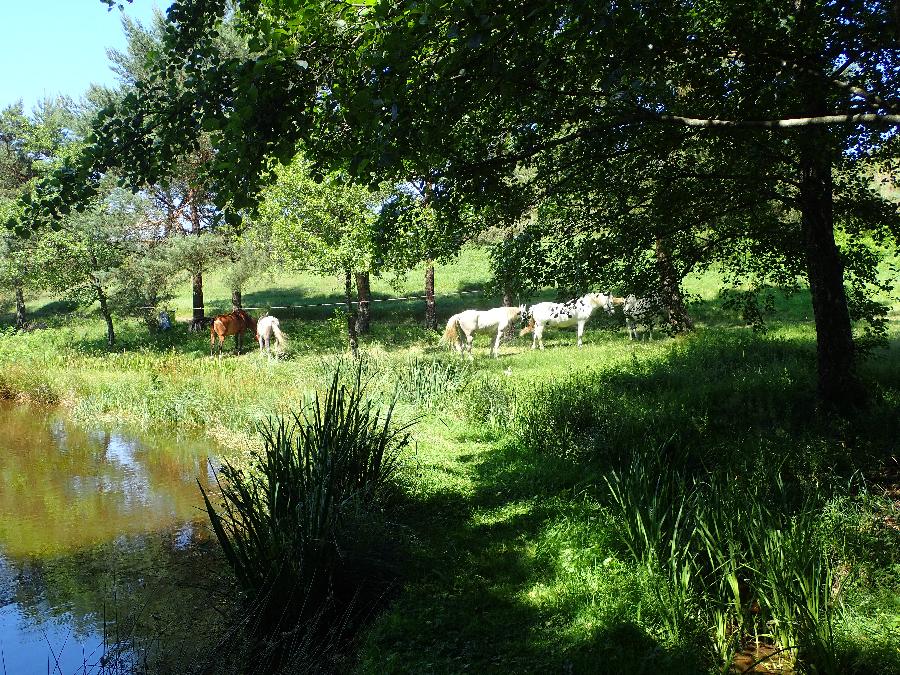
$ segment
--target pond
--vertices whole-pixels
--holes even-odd
[[[161,659],[197,659],[202,642],[220,622],[228,586],[210,534],[197,483],[215,485],[209,459],[215,451],[206,437],[157,432],[139,432],[100,428],[89,429],[70,423],[61,412],[0,403],[0,673],[102,673],[150,670]]]

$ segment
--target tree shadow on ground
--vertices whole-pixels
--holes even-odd
[[[605,508],[604,478],[611,468],[626,468],[633,451],[658,449],[667,463],[701,475],[712,470],[731,472],[736,481],[772,480],[780,472],[798,484],[807,480],[828,491],[828,480],[877,463],[884,452],[896,451],[900,421],[900,358],[881,361],[877,382],[884,393],[862,417],[836,423],[817,413],[814,395],[814,346],[808,342],[740,335],[684,340],[662,358],[579,377],[530,391],[535,412],[519,399],[519,424],[532,430],[507,434],[480,451],[471,449],[472,433],[459,429],[454,440],[464,447],[456,459],[470,468],[474,489],[464,494],[448,489],[411,501],[404,520],[416,535],[418,561],[396,606],[377,622],[364,651],[364,663],[384,665],[384,672],[713,672],[717,666],[707,637],[694,633],[668,638],[660,628],[659,607],[639,570],[631,564],[615,523]]]

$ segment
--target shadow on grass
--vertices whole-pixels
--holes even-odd
[[[462,493],[448,488],[411,502],[402,520],[412,529],[419,544],[409,584],[396,605],[376,623],[363,652],[363,669],[384,672],[712,672],[716,667],[706,625],[674,636],[662,629],[660,599],[652,593],[648,576],[630,563],[615,521],[604,508],[604,477],[613,468],[624,468],[635,450],[658,449],[668,464],[702,475],[712,470],[732,474],[738,492],[742,481],[771,481],[779,472],[790,484],[815,486],[824,493],[858,469],[875,467],[885,455],[896,451],[900,422],[900,361],[894,352],[881,352],[877,368],[866,374],[874,391],[871,409],[853,421],[839,422],[819,416],[816,410],[814,346],[809,342],[737,334],[680,339],[663,355],[633,361],[620,368],[573,375],[535,388],[520,398],[510,433],[497,440],[461,428],[453,433],[461,448],[457,461],[469,467],[473,490]],[[471,449],[478,440],[486,442],[488,449]]]

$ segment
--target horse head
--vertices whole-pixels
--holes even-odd
[[[239,308],[232,313],[241,323],[243,326],[243,331],[248,331],[252,330],[256,334],[257,328],[257,321],[248,311]]]
[[[596,308],[599,307],[604,309],[608,314],[612,315],[614,311],[613,299],[611,294],[601,293],[589,293],[585,298],[591,306]]]
[[[527,322],[530,317],[530,313],[526,304],[520,304],[518,307],[518,317],[521,323]]]
[[[605,311],[610,315],[613,315],[615,311],[614,302],[612,293],[600,293],[601,297],[605,299],[604,300],[602,306]]]

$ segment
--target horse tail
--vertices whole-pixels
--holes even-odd
[[[287,343],[287,338],[285,334],[280,330],[279,323],[277,321],[270,323],[273,330],[278,346],[284,348]]]
[[[451,316],[447,323],[445,330],[440,341],[451,344],[457,340],[458,330],[458,314]]]
[[[535,320],[533,316],[532,316],[529,321],[528,325],[520,330],[519,335],[523,336],[534,331],[535,327]]]

